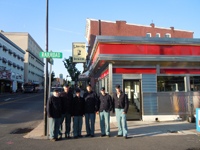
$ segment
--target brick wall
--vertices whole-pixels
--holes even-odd
[[[129,24],[124,21],[109,22],[105,21],[101,21],[101,35],[112,36],[131,36],[142,37],[146,37],[146,33],[151,33],[151,37],[156,37],[156,33],[160,33],[160,37],[165,37],[166,32],[167,33],[171,34],[171,37],[174,38],[193,38],[193,32],[189,32],[185,31],[177,30],[173,27],[167,28],[169,29],[163,28],[155,27],[155,24],[152,23],[150,26],[140,25]],[[89,43],[91,47],[88,50],[88,56],[90,56],[91,51],[97,34],[98,36],[99,34],[99,21],[97,20],[90,20],[90,28],[88,40],[88,45]]]

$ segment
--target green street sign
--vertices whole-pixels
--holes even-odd
[[[40,52],[40,57],[43,58],[62,58],[62,53],[60,52]]]

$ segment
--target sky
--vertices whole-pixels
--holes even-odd
[[[75,0],[71,1],[67,0],[49,0],[49,50],[56,52],[63,52],[63,59],[54,59],[54,64],[52,68],[57,78],[61,72],[65,79],[68,73],[62,61],[72,55],[72,42],[83,42],[87,43],[85,36],[86,18],[106,20],[111,21],[122,20],[128,23],[140,24],[145,25],[149,25],[153,22],[155,26],[168,28],[172,26],[176,29],[194,31],[194,38],[200,38],[200,12],[199,8],[200,4],[200,0],[139,0],[103,0],[99,1],[91,0]],[[46,24],[46,0],[0,0],[0,30],[7,32],[28,32],[45,52]],[[77,64],[77,67],[82,73],[83,69],[83,64]]]

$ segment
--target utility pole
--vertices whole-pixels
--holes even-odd
[[[44,58],[46,59],[45,62],[45,80],[44,95],[44,133],[43,131],[44,135],[45,137],[48,133],[47,132],[47,114],[46,107],[48,96],[48,84],[47,86],[48,82],[48,58]],[[48,52],[48,0],[46,0],[46,52]]]
[[[53,59],[52,58],[48,58],[48,60],[50,64],[50,71],[49,71],[49,89],[48,90],[50,90],[48,91],[48,98],[50,98],[51,95],[50,94],[51,94],[51,73],[52,73],[52,64],[53,64]],[[49,139],[49,134],[48,133],[49,133],[49,122],[47,121],[47,139]],[[51,50],[52,53],[52,50]],[[48,119],[47,120],[48,120]]]

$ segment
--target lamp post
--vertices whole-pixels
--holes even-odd
[[[45,62],[45,82],[44,97],[44,131],[43,133],[45,137],[48,133],[47,132],[47,114],[46,107],[48,96],[48,84],[47,86],[48,82],[48,58],[44,58],[46,59]],[[46,52],[48,52],[48,0],[46,0]]]

